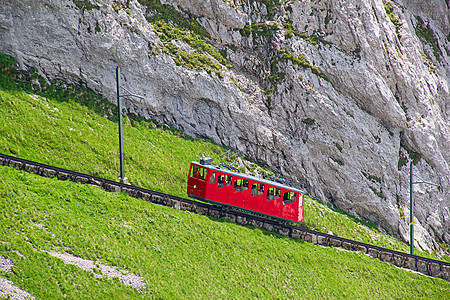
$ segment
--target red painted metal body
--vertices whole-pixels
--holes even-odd
[[[189,170],[187,186],[187,192],[190,197],[204,201],[228,205],[286,220],[297,222],[302,222],[303,218],[304,200],[304,193],[300,190],[285,185],[248,175],[232,171],[228,169],[208,164],[203,164],[196,162],[192,162]]]

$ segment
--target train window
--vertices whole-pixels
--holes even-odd
[[[225,186],[225,175],[220,175],[218,178],[218,188],[221,188]]]
[[[293,192],[285,192],[283,195],[283,204],[294,203],[297,201],[297,193]]]
[[[207,173],[208,169],[204,168],[200,168],[199,170],[199,174],[198,179],[203,180],[207,179],[206,178]]]
[[[225,187],[226,186],[230,186],[232,183],[232,176],[230,175],[226,175]]]
[[[269,201],[274,199],[274,188],[269,188],[267,191],[267,200]]]
[[[235,179],[234,187],[234,191],[237,192],[241,191],[242,179],[237,179],[236,181]]]
[[[294,203],[297,202],[297,193],[293,192],[290,192],[291,196],[290,194],[291,198],[290,196],[290,203]]]
[[[274,191],[274,199],[277,199],[281,197],[281,190],[277,188],[275,188]]]
[[[210,183],[214,183],[215,181],[215,172],[212,172],[209,182]]]
[[[257,185],[255,182],[253,185],[252,183],[251,190],[251,197],[256,196],[257,194]]]
[[[283,205],[289,204],[290,198],[290,194],[289,192],[285,192],[283,195]]]
[[[264,194],[264,188],[265,190],[264,184],[259,184],[258,195],[260,195]]]
[[[243,192],[244,190],[248,190],[249,182],[249,181],[244,179],[242,183],[242,188]]]
[[[193,165],[191,169],[191,172],[190,177],[197,178],[198,176],[199,171],[199,167],[195,165]]]

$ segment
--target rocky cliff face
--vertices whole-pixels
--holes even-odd
[[[146,0],[27,1],[3,0],[0,9],[0,51],[15,56],[23,67],[36,66],[41,74],[50,79],[59,78],[84,84],[115,101],[115,66],[122,66],[123,86],[146,97],[143,101],[128,99],[126,109],[147,118],[156,118],[195,135],[206,136],[249,157],[262,162],[308,191],[311,195],[360,217],[373,221],[390,233],[407,240],[409,232],[409,162],[414,162],[414,172],[425,180],[439,184],[439,188],[415,184],[416,214],[416,240],[423,249],[436,248],[435,240],[450,242],[450,97],[449,90],[450,68],[450,20],[449,5],[445,0],[421,1],[344,0],[288,1],[254,0],[168,0],[164,1]]]

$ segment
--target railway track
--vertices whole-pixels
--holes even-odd
[[[398,267],[412,270],[430,276],[443,279],[450,282],[450,263],[418,256],[372,245],[320,232],[274,220],[270,220],[257,215],[250,214],[237,210],[230,210],[228,207],[204,203],[142,188],[94,176],[47,165],[3,154],[0,154],[0,165],[12,167],[42,176],[77,182],[97,186],[111,192],[125,191],[129,196],[142,199],[149,202],[209,216],[216,218],[223,218],[241,225],[249,225],[284,235],[293,239],[299,239],[319,245],[338,247],[352,251],[359,251],[379,260],[393,264]]]

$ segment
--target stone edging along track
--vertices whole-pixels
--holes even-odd
[[[299,239],[316,244],[327,246],[340,247],[347,250],[360,251],[372,257],[399,267],[419,272],[426,275],[450,281],[450,263],[413,255],[371,245],[320,232],[267,219],[236,210],[229,210],[227,207],[203,203],[166,194],[106,179],[26,160],[3,154],[0,154],[0,165],[8,166],[46,177],[55,177],[61,180],[68,180],[98,186],[108,191],[115,192],[123,191],[133,197],[140,198],[146,201],[161,205],[168,206],[181,210],[197,213],[216,218],[223,218],[241,225],[249,225],[278,233],[294,239]]]

